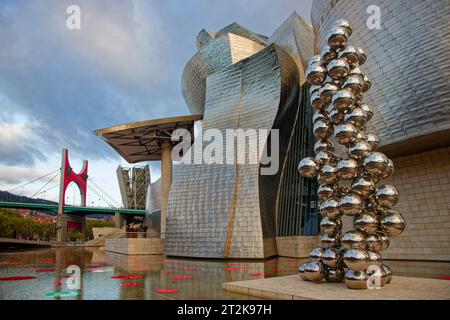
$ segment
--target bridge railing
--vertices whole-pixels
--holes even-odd
[[[152,238],[156,239],[159,238],[163,238],[164,233],[144,232],[120,232],[116,233],[113,233],[106,236],[107,239],[116,239],[135,238]]]

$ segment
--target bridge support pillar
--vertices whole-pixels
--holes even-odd
[[[163,141],[161,144],[161,238],[165,238],[168,203],[170,188],[172,181],[172,161],[171,157],[172,145],[170,141]]]
[[[125,220],[124,215],[119,212],[115,212],[114,220],[116,229],[117,228],[123,228],[121,227],[125,226]]]
[[[73,230],[79,234],[81,242],[85,240],[86,220],[84,216],[79,216],[67,214],[59,214],[57,217],[57,239],[58,243],[63,243],[69,240],[75,240],[68,237],[68,233],[71,233],[71,230]]]

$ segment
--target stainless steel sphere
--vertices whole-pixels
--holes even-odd
[[[319,260],[322,259],[323,256],[326,249],[322,247],[317,247],[313,249],[312,249],[310,253],[310,257],[311,259],[315,259]]]
[[[317,260],[314,260],[307,263],[304,270],[304,274],[308,280],[313,281],[320,281],[324,279],[325,273],[325,267],[322,262],[321,262]]]
[[[364,126],[366,122],[366,115],[364,111],[360,108],[359,107],[355,107],[354,109],[347,113],[346,113],[344,118],[345,122],[349,123],[353,125],[357,128],[360,128]]]
[[[359,55],[356,47],[352,45],[347,45],[346,47],[339,51],[338,58],[340,59],[344,59],[348,62],[350,66],[355,66],[359,61]]]
[[[332,60],[327,66],[327,70],[328,74],[332,79],[336,80],[340,80],[348,76],[348,75],[350,71],[350,66],[346,60],[344,59],[335,59],[337,60]]]
[[[382,266],[382,257],[379,253],[375,251],[367,250],[367,252],[369,256],[369,265],[376,265],[380,267]]]
[[[375,189],[375,197],[377,201],[381,206],[389,208],[394,206],[398,202],[399,196],[397,189],[394,186],[390,185],[381,185]]]
[[[389,266],[388,266],[384,264],[381,267],[381,269],[385,272],[386,272],[387,275],[386,284],[390,284],[392,280],[392,272]]]
[[[358,249],[349,249],[345,251],[345,253],[343,259],[344,262],[347,267],[355,271],[362,271],[366,270],[369,265],[369,256],[366,250]]]
[[[378,219],[376,215],[371,212],[367,211],[366,211],[355,217],[353,224],[355,228],[356,229],[367,234],[372,234],[376,232],[378,228]]]
[[[338,178],[336,165],[330,164],[326,164],[324,165],[323,165],[320,171],[320,179],[319,179],[321,184],[332,184],[336,182]]]
[[[363,289],[367,289],[367,281],[369,277],[364,271],[355,271],[350,269],[346,271],[345,276],[345,283],[348,288],[353,289],[361,290]]]
[[[375,134],[368,134],[366,135],[366,139],[367,143],[371,146],[371,151],[376,151],[380,145],[380,141],[378,136]]]
[[[393,161],[392,160],[388,158],[388,166],[387,170],[383,173],[382,178],[385,179],[393,175],[395,170]]]
[[[389,237],[383,232],[377,232],[378,235],[381,242],[381,247],[379,251],[384,251],[389,247],[390,243]]]
[[[327,117],[326,113],[324,111],[320,110],[316,110],[313,115],[313,119],[312,117],[313,123],[314,123],[319,120],[323,120],[326,121]]]
[[[321,87],[321,85],[311,85],[309,90],[310,96],[315,92],[319,90]]]
[[[366,246],[367,250],[376,251],[380,251],[382,247],[382,242],[380,236],[376,233],[372,234],[370,234],[365,237]]]
[[[325,45],[322,49],[320,55],[324,63],[327,64],[331,61],[337,58],[337,54],[335,50],[331,49],[328,45]]]
[[[329,114],[329,118],[334,125],[338,125],[342,123],[344,118],[344,113],[339,111],[333,107],[330,111]]]
[[[343,90],[338,91],[333,95],[332,99],[332,103],[333,105],[338,111],[343,112],[347,111],[355,102],[355,96],[351,91],[347,89],[343,89]]]
[[[339,218],[341,215],[339,211],[338,206],[339,202],[335,199],[333,197],[322,202],[319,207],[322,217],[327,217],[333,219]]]
[[[339,268],[343,267],[343,256],[341,250],[340,250],[336,248],[328,248],[324,253],[322,258],[322,262],[327,266],[331,268]]]
[[[316,154],[321,151],[329,152],[333,152],[334,150],[334,148],[332,144],[329,140],[318,140],[315,142],[314,149],[314,153]]]
[[[323,234],[321,237],[321,245],[324,247],[329,248],[336,247],[340,245],[340,235],[337,233],[333,235]]]
[[[309,280],[306,276],[305,271],[307,263],[310,263],[308,262],[304,262],[300,264],[299,269],[298,268],[300,278],[304,281],[309,281]]]
[[[371,83],[370,79],[366,76],[363,77],[364,82],[363,89],[362,87],[362,92],[367,92],[371,87]]]
[[[349,35],[346,29],[342,27],[333,27],[329,32],[327,37],[328,41],[327,42],[330,48],[335,50],[338,49],[342,48],[346,45]]]
[[[348,20],[344,19],[339,19],[335,21],[334,26],[338,27],[342,27],[343,28],[347,31],[349,37],[350,36],[352,35],[352,28]]]
[[[373,111],[371,107],[369,105],[365,104],[361,104],[360,108],[362,109],[365,114],[366,120],[366,121],[370,121],[372,119],[373,115]]]
[[[361,70],[358,66],[356,66],[350,70],[349,76],[357,75],[361,77],[361,81],[362,80],[364,79],[364,75]]]
[[[359,129],[358,127],[358,132],[356,140],[357,142],[362,141],[366,139],[365,127],[360,127]]]
[[[351,91],[353,94],[357,95],[361,93],[363,88],[364,82],[361,77],[362,76],[354,75],[350,75],[345,81],[342,86],[343,89],[347,89]]]
[[[353,183],[351,187],[353,193],[359,196],[364,199],[368,198],[369,196],[373,191],[375,187],[374,184],[369,178],[365,177],[358,177]]]
[[[330,83],[325,83],[319,90],[320,98],[321,98],[323,103],[327,103],[330,102],[333,95],[333,94],[339,90],[339,88],[337,85]]]
[[[314,55],[310,57],[308,61],[308,66],[311,66],[315,64],[322,64],[322,60],[320,55]]]
[[[398,211],[394,210],[386,210],[385,214],[383,216],[380,221],[380,227],[381,231],[385,232],[387,236],[393,237],[397,236],[403,232],[406,226],[406,224],[405,220],[401,214]]]
[[[318,163],[315,159],[311,157],[308,157],[301,160],[298,166],[298,170],[300,174],[304,177],[308,178],[312,178],[316,176],[319,171],[320,168]]]
[[[325,279],[327,282],[332,283],[340,283],[344,281],[345,276],[345,272],[343,268],[334,269],[332,268],[326,268]]]
[[[348,152],[349,156],[355,159],[359,160],[363,158],[368,155],[371,151],[372,149],[371,145],[367,142],[363,140],[359,140],[361,141],[358,141],[352,146],[348,149]]]
[[[315,160],[321,165],[327,164],[333,161],[333,156],[331,152],[324,151],[320,151],[316,153]]]
[[[362,212],[364,204],[362,200],[358,195],[351,193],[342,197],[339,202],[338,206],[340,213],[345,215],[352,216],[358,215]]]
[[[320,228],[323,233],[332,235],[340,231],[342,224],[341,220],[338,218],[336,219],[332,219],[327,217],[323,217],[320,223]]]
[[[327,139],[332,135],[332,131],[333,131],[332,125],[329,121],[319,120],[314,123],[313,128],[314,135],[319,139]]]
[[[335,192],[335,186],[331,185],[320,185],[318,189],[317,194],[319,198],[320,201],[323,201],[328,199],[333,196],[333,195]]]
[[[308,67],[306,71],[306,78],[307,82],[311,85],[321,85],[324,81],[326,78],[327,74],[327,70],[324,66],[319,63],[314,63]]]
[[[358,132],[357,128],[352,124],[348,123],[347,123],[335,126],[334,132],[334,136],[336,140],[338,143],[348,147],[353,144],[356,140],[356,139]]]
[[[388,169],[388,159],[383,153],[377,152],[372,152],[363,158],[363,164],[365,171],[374,176],[382,176],[384,172]]]
[[[342,237],[341,242],[344,248],[347,249],[366,249],[365,236],[362,232],[355,230],[350,230],[345,233]]]
[[[313,92],[310,98],[311,106],[316,110],[322,110],[323,106],[324,108],[324,103],[319,94],[320,90],[318,91]]]
[[[344,180],[348,180],[353,179],[357,176],[359,167],[357,161],[353,159],[343,159],[338,162],[336,167],[337,169],[337,173],[340,178]]]
[[[361,47],[357,47],[358,57],[358,61],[360,65],[363,65],[365,62],[367,58],[367,56],[364,51]]]

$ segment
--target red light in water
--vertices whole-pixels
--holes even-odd
[[[225,271],[244,271],[248,269],[242,268],[224,268]]]
[[[155,292],[160,293],[175,293],[179,291],[176,289],[158,289],[156,290],[155,291]]]
[[[14,281],[31,280],[37,278],[33,276],[13,276],[11,277],[6,277],[0,278],[0,281]]]
[[[66,285],[67,283],[68,282],[63,282],[57,281],[52,284],[57,285]]]
[[[142,286],[138,283],[122,283],[121,286],[124,287],[135,287]]]
[[[116,275],[118,276],[113,276],[110,278],[117,279],[139,279],[143,278],[143,276],[137,275]]]
[[[450,280],[450,276],[442,276],[437,279],[446,280]]]
[[[192,279],[192,276],[184,275],[174,275],[176,276],[171,276],[171,279],[176,280],[185,280]]]
[[[163,270],[162,269],[161,273],[166,274],[173,274],[174,272],[175,271]]]
[[[283,272],[283,270],[281,269],[274,269],[276,270],[272,270],[271,272],[276,273]]]
[[[266,277],[271,276],[270,274],[260,273],[254,273],[250,274],[250,276],[257,277]]]

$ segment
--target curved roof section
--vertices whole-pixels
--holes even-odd
[[[192,141],[194,137],[193,132],[194,122],[203,119],[203,115],[190,115],[188,116],[182,116],[144,121],[125,124],[97,130],[94,133],[103,139],[129,163],[135,163],[154,160],[161,160],[161,149],[160,144],[163,140],[171,142],[171,135],[174,130],[179,129],[185,129],[191,132]]]

